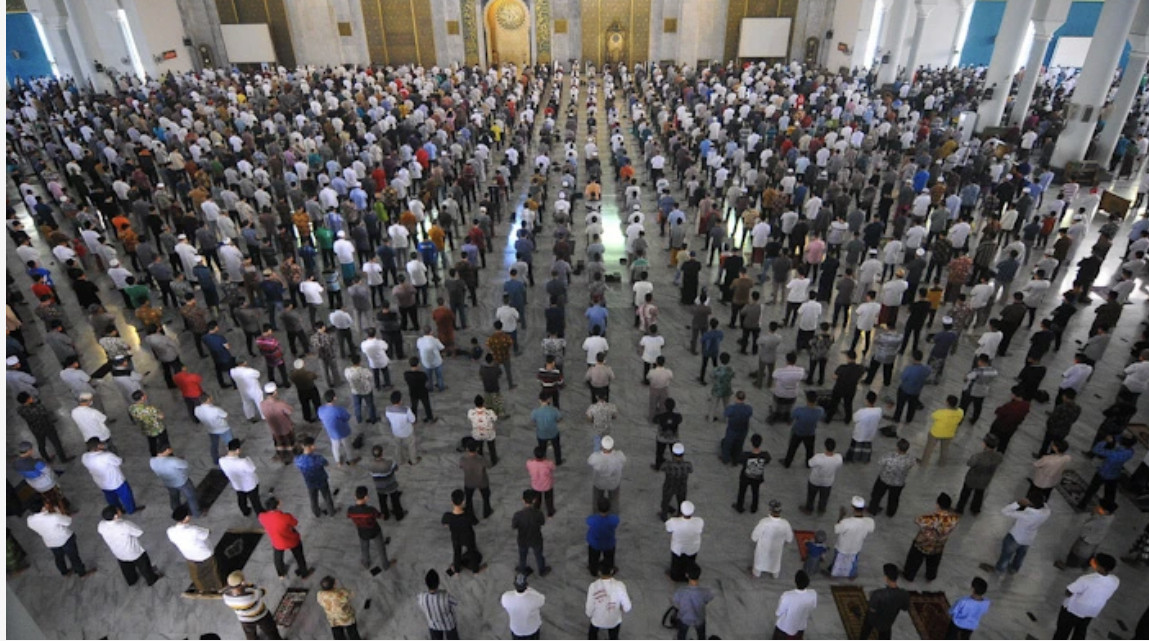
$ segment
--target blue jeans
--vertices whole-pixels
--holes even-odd
[[[170,506],[173,511],[181,505],[181,495],[185,498],[193,516],[200,517],[200,510],[195,488],[189,479],[183,486],[176,488],[168,487],[166,488],[169,494]]]
[[[1001,553],[995,567],[998,572],[1005,572],[1007,568],[1012,572],[1017,572],[1020,568],[1025,558],[1029,545],[1020,545],[1010,533],[1002,540]]]
[[[517,570],[522,573],[527,566],[527,559],[529,550],[533,548],[536,561],[538,568],[536,569],[540,572],[547,567],[543,550],[543,545],[541,542],[537,545],[524,545],[520,544],[518,547],[519,557],[519,564]]]
[[[114,490],[102,490],[106,501],[110,506],[122,508],[126,514],[133,514],[136,510],[136,505],[132,491],[129,484],[125,481],[123,484]]]
[[[368,422],[374,422],[378,420],[377,412],[374,400],[373,394],[366,394],[362,395],[356,394],[352,394],[355,418],[359,424],[363,423],[362,414],[362,405],[365,402],[369,410]]]
[[[441,364],[440,366],[424,369],[428,377],[428,385],[436,388],[442,392],[445,388],[443,376],[443,368]]]
[[[221,434],[209,434],[211,454],[213,462],[217,465],[220,457],[220,447],[221,443],[226,449],[228,443],[234,439],[233,432],[229,429]]]

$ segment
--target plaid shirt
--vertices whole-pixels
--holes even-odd
[[[269,367],[277,367],[284,364],[283,354],[280,343],[273,335],[263,334],[255,340],[256,347],[266,360]]]
[[[17,412],[27,423],[30,430],[34,435],[47,433],[55,428],[56,422],[55,414],[42,403],[38,401],[30,404],[22,404],[17,407]]]
[[[129,406],[128,411],[129,416],[133,419],[140,428],[144,435],[150,437],[156,437],[165,431],[165,426],[163,422],[164,415],[159,409],[154,406],[148,405],[141,403],[135,403]]]
[[[680,488],[685,486],[689,476],[693,470],[692,463],[678,458],[672,458],[669,460],[665,461],[662,469],[665,473],[664,483],[664,487],[675,487]]]

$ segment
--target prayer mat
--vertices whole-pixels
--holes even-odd
[[[868,609],[868,602],[863,588],[855,585],[831,585],[831,593],[846,632],[848,639],[861,639],[861,632],[865,616]]]
[[[197,498],[201,512],[207,512],[214,503],[222,495],[223,491],[229,487],[229,482],[225,474],[218,468],[213,467],[201,481],[196,489]]]
[[[804,563],[807,557],[806,543],[814,540],[816,535],[815,531],[803,530],[794,530],[794,539],[801,559]]]
[[[226,586],[226,577],[233,571],[242,570],[262,539],[264,534],[263,530],[228,530],[221,538],[214,548],[214,555],[221,580]],[[195,592],[194,585],[190,585],[186,591]]]
[[[909,611],[912,622],[923,640],[937,640],[946,639],[950,620],[949,612],[950,606],[948,600],[943,592],[924,592],[912,591],[908,593],[910,598]]]
[[[1083,497],[1088,486],[1088,480],[1084,479],[1079,473],[1074,470],[1066,470],[1063,474],[1062,478],[1057,487],[1058,492],[1062,495],[1070,506],[1075,509],[1081,498]]]
[[[309,589],[303,588],[288,588],[281,599],[274,613],[274,620],[278,626],[289,627],[293,624],[302,608],[305,600],[309,592]]]

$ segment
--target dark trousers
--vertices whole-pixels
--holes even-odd
[[[289,348],[293,356],[308,352],[309,347],[309,340],[305,332],[299,331],[293,331],[289,330],[287,333]],[[298,341],[299,347],[297,350],[296,343]]]
[[[972,416],[965,414],[970,417],[971,425],[977,422],[980,417],[985,397],[974,397],[967,391],[963,391],[959,405],[960,408],[964,413],[972,403],[973,409]]]
[[[452,639],[459,639],[457,628],[453,628],[449,630],[439,630],[429,629],[429,635],[431,640]]]
[[[863,621],[862,629],[860,639],[870,639],[873,632],[877,632],[877,639],[892,639],[892,626],[886,625],[880,626],[868,612]]]
[[[77,542],[74,534],[61,547],[49,548],[53,555],[56,566],[62,575],[67,575],[73,572],[79,575],[83,575],[87,570],[82,560],[79,556]],[[67,567],[70,561],[71,568]]]
[[[807,463],[812,457],[814,447],[815,435],[805,436],[799,436],[791,433],[786,456],[783,458],[783,465],[788,468],[791,464],[799,446],[800,445],[804,446],[806,454],[806,459]]]
[[[434,420],[434,416],[431,407],[430,393],[426,390],[409,390],[411,401],[411,408],[413,413],[418,414],[417,408],[420,403],[424,406],[425,420],[428,422]]]
[[[46,430],[38,431],[33,433],[38,446],[38,450],[42,456],[49,460],[46,448],[48,440],[51,441],[57,455],[62,460],[68,458],[63,447],[57,430],[54,426]]]
[[[141,556],[132,561],[127,561],[119,560],[118,563],[121,571],[129,586],[135,585],[138,581],[139,577],[142,575],[148,586],[153,585],[159,578],[151,564],[148,554],[145,551]]]
[[[967,503],[972,496],[972,502],[970,502],[970,512],[975,515],[980,513],[985,493],[985,488],[976,489],[963,484],[958,503],[955,507],[955,511],[959,513],[963,513]]]
[[[321,512],[318,501],[319,494],[322,493],[327,503],[328,511],[331,515],[335,513],[334,503],[328,482],[325,480],[321,486],[317,487],[308,487],[307,489],[312,511],[315,517],[319,517]]]
[[[493,512],[490,502],[490,496],[491,492],[489,487],[480,488],[470,487],[464,487],[466,500],[464,508],[468,511],[473,511],[473,498],[476,488],[479,492],[484,504],[484,519]]]
[[[856,394],[857,388],[851,388],[844,390],[833,388],[831,396],[830,404],[826,414],[826,422],[830,421],[836,413],[839,406],[842,407],[845,413],[843,420],[848,423],[852,417],[852,406]]]
[[[677,582],[683,582],[687,580],[686,573],[688,569],[696,563],[697,554],[676,554],[672,553],[670,572],[670,579]]]
[[[519,563],[517,567],[517,571],[522,572],[527,568],[527,559],[529,551],[533,548],[538,571],[541,572],[547,567],[545,559],[543,543],[540,541],[538,545],[518,545]]]
[[[621,627],[621,624],[612,628],[607,629],[599,628],[590,623],[588,629],[588,640],[597,640],[599,635],[599,630],[605,630],[608,634],[608,638],[611,640],[618,640]]]
[[[883,384],[886,388],[891,385],[894,366],[894,362],[888,363],[880,363],[872,358],[867,368],[867,375],[863,382],[867,385],[870,385],[876,376],[879,366],[882,370],[883,374]]]
[[[697,635],[697,639],[707,639],[706,632],[706,624],[703,622],[695,626],[691,626],[680,622],[677,628],[678,632],[677,639],[681,640],[685,640],[691,627],[695,628]]]
[[[1060,609],[1058,616],[1056,629],[1053,635],[1053,639],[1085,639],[1088,627],[1092,620],[1092,617],[1080,617],[1071,613],[1063,606]]]
[[[316,420],[317,416],[316,412],[322,401],[317,387],[308,389],[299,388],[298,391],[304,417],[307,422],[312,422]]]
[[[305,557],[302,542],[289,550],[296,562],[297,567],[294,573],[298,576],[302,576],[307,573],[308,569]],[[273,549],[273,562],[279,577],[285,577],[287,572],[287,567],[284,559],[286,550]]]
[[[331,627],[333,639],[339,640],[346,639],[357,640],[361,638],[358,631],[357,624],[354,622],[349,625],[343,626],[335,626]]]
[[[1092,478],[1084,494],[1077,505],[1079,510],[1084,509],[1098,490],[1104,485],[1104,491],[1103,498],[1109,501],[1114,501],[1116,497],[1117,487],[1119,479],[1104,479],[1096,472]]]
[[[591,574],[598,577],[600,568],[607,567],[613,568],[615,564],[615,549],[604,550],[600,550],[588,545],[588,570],[590,570]]]
[[[970,639],[973,631],[959,627],[950,622],[945,638],[950,639],[966,640]]]
[[[265,511],[259,495],[259,486],[257,485],[253,490],[245,492],[236,491],[238,505],[244,516],[249,516],[253,510],[257,515]]]
[[[165,383],[168,389],[172,389],[176,388],[173,377],[183,366],[179,358],[169,362],[161,362]]]
[[[896,393],[897,400],[893,420],[900,423],[904,409],[906,410],[905,419],[907,423],[912,423],[919,404],[919,398],[920,394],[912,395],[905,392],[899,387]]]
[[[259,633],[262,632],[264,639],[281,639],[279,632],[272,614],[269,612],[255,622],[243,622],[241,623],[246,639],[251,640],[259,639]]]
[[[560,435],[556,435],[553,439],[537,439],[537,445],[545,450],[548,443],[552,444],[554,449],[556,466],[562,464]]]
[[[389,519],[393,513],[397,521],[402,520],[406,514],[402,507],[401,500],[401,492],[394,492],[388,495],[379,491],[378,496],[380,507],[380,511],[385,519]],[[390,499],[390,507],[388,504],[388,496]]]
[[[921,551],[915,546],[911,545],[902,571],[905,580],[910,581],[914,580],[924,560],[926,567],[926,581],[932,581],[937,577],[937,573],[943,553],[931,554],[926,554]]]
[[[805,506],[806,511],[813,510],[815,497],[817,497],[818,501],[817,509],[819,514],[825,512],[831,490],[831,486],[818,486],[808,482],[807,487],[807,496]]]
[[[749,479],[744,476],[740,476],[739,481],[739,486],[736,504],[737,509],[740,513],[743,508],[745,495],[748,487],[751,493],[751,501],[750,510],[752,513],[757,512],[759,501],[759,493],[762,480],[758,479],[753,480]]]
[[[869,504],[869,511],[873,514],[877,514],[881,509],[881,500],[885,497],[888,491],[889,497],[889,501],[886,510],[888,516],[892,517],[896,514],[899,504],[901,491],[905,488],[901,486],[892,486],[887,484],[879,478],[876,479],[873,487]]]

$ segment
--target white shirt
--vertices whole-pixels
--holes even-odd
[[[1067,586],[1066,590],[1072,594],[1063,601],[1063,605],[1070,613],[1079,617],[1088,618],[1096,617],[1104,607],[1109,599],[1119,587],[1120,582],[1117,577],[1110,575],[1104,575],[1094,572],[1079,578]]]
[[[662,349],[666,341],[662,336],[650,335],[649,334],[640,339],[640,345],[642,348],[642,360],[646,363],[655,363],[659,355],[661,355]]]
[[[1001,513],[1005,516],[1017,520],[1009,532],[1018,544],[1027,546],[1032,544],[1040,527],[1052,514],[1048,506],[1044,506],[1040,509],[1029,506],[1022,510],[1016,501],[1006,506]]]
[[[82,463],[88,470],[95,484],[102,490],[114,491],[126,482],[126,480],[120,468],[123,459],[108,451],[91,451],[86,453],[81,457]]]
[[[899,278],[888,282],[883,285],[879,296],[882,304],[886,306],[897,307],[901,305],[904,292],[908,289],[908,283],[904,280]]]
[[[413,259],[406,263],[406,270],[411,280],[411,284],[416,287],[426,286],[428,283],[428,279],[427,275],[428,271],[426,266],[421,260]]]
[[[1025,284],[1021,291],[1024,297],[1023,301],[1026,306],[1033,308],[1039,306],[1043,301],[1046,293],[1051,285],[1048,280],[1040,279],[1034,279]]]
[[[501,598],[501,604],[508,614],[510,621],[510,630],[513,635],[520,637],[526,637],[534,634],[541,628],[541,609],[545,603],[545,596],[533,588],[528,587],[524,592],[520,593],[514,590],[505,592]]]
[[[877,407],[864,407],[855,411],[853,416],[854,426],[851,438],[855,441],[862,442],[872,442],[882,418],[882,409]]]
[[[588,588],[585,609],[585,613],[592,625],[598,628],[611,629],[621,624],[623,612],[630,612],[632,605],[625,584],[613,578],[607,578],[593,581]]]
[[[865,539],[875,528],[874,520],[870,517],[847,517],[838,522],[834,528],[837,539],[835,545],[835,549],[844,554],[858,554],[861,550]]]
[[[867,331],[872,330],[880,314],[881,308],[880,304],[874,301],[868,301],[857,306],[854,312],[856,328],[862,331]]]
[[[787,293],[787,303],[801,303],[806,302],[809,298],[809,290],[810,282],[808,278],[794,278],[786,285]]]
[[[137,539],[145,532],[135,524],[130,521],[122,520],[105,520],[98,523],[97,530],[113,554],[120,561],[133,562],[146,552]]]
[[[1124,370],[1125,375],[1124,382],[1124,386],[1131,392],[1138,394],[1149,391],[1149,361],[1139,361],[1127,366]]]
[[[822,305],[816,301],[808,300],[798,308],[797,313],[798,318],[797,325],[799,330],[812,331],[816,331],[822,312]]]
[[[781,595],[776,612],[776,627],[789,635],[793,636],[806,629],[811,615],[817,606],[817,592],[808,588],[803,590],[788,590]]]
[[[387,354],[388,345],[385,341],[379,338],[370,338],[365,340],[361,344],[361,351],[367,357],[368,365],[371,369],[383,369],[389,367],[389,358]]]
[[[218,464],[221,470],[225,474],[234,490],[238,492],[249,492],[255,489],[259,484],[259,480],[254,462],[248,457],[232,456],[228,455],[220,458]]]
[[[971,289],[969,297],[970,307],[975,310],[980,309],[988,305],[993,294],[994,294],[995,288],[991,282],[975,284]]]
[[[416,340],[416,348],[424,368],[432,368],[441,366],[443,362],[441,351],[445,349],[444,344],[435,337],[430,335],[425,335]]]
[[[398,438],[406,438],[412,436],[416,420],[416,416],[411,409],[404,406],[400,409],[390,405],[385,411],[385,415],[390,425],[393,435]],[[404,414],[402,410],[406,410]]]
[[[809,460],[807,464],[810,469],[809,484],[820,487],[829,487],[833,485],[837,471],[843,466],[843,457],[839,454],[827,455],[823,452],[815,455]]]
[[[299,288],[307,304],[320,305],[324,304],[322,294],[325,290],[321,284],[315,281],[305,281],[300,283]]]
[[[112,434],[106,425],[106,415],[92,407],[80,405],[71,411],[71,415],[85,442],[92,437],[96,437],[103,441],[109,440]]]
[[[1070,388],[1075,390],[1079,395],[1093,371],[1092,367],[1084,363],[1075,363],[1064,372],[1062,376],[1063,379],[1058,388],[1065,389]]]
[[[213,550],[209,543],[210,539],[210,531],[206,528],[188,523],[180,522],[167,529],[168,538],[179,550],[186,560],[194,562],[202,562],[213,556]]]
[[[693,555],[700,551],[704,523],[703,519],[695,517],[688,518],[680,517],[675,517],[667,520],[665,524],[665,530],[671,534],[671,553],[679,555]]]
[[[587,352],[587,364],[592,365],[597,362],[596,358],[597,354],[608,350],[608,344],[606,339],[601,336],[589,336],[583,341],[582,348]]]
[[[230,428],[227,419],[228,415],[226,411],[216,405],[200,404],[195,408],[194,413],[195,417],[201,421],[206,427],[209,434],[217,435],[226,433]]]
[[[40,511],[27,518],[27,525],[41,537],[46,547],[51,548],[58,548],[64,546],[73,535],[71,527],[72,517],[57,513]]]
[[[345,238],[340,238],[333,243],[333,252],[340,264],[354,264],[355,260],[355,244]]]
[[[517,309],[509,305],[503,305],[496,309],[495,318],[502,323],[504,332],[509,333],[517,331],[517,326],[520,318]]]
[[[653,284],[646,280],[637,282],[632,286],[633,294],[633,300],[636,307],[642,305],[645,301],[645,295],[648,293],[652,293],[654,288]]]
[[[996,354],[997,348],[1003,338],[1003,333],[999,331],[987,331],[980,337],[975,351],[975,355],[987,355],[993,358]]]

